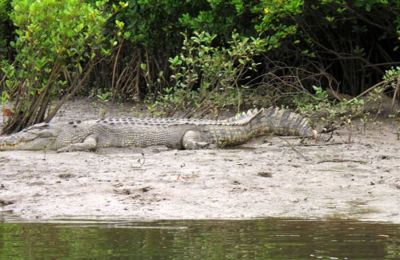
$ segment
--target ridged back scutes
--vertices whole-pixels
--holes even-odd
[[[150,117],[142,118],[107,118],[102,120],[98,120],[95,122],[99,124],[116,125],[116,124],[121,125],[125,124],[128,125],[144,125],[165,126],[188,125],[217,125],[236,126],[245,125],[247,124],[263,112],[263,109],[252,109],[237,115],[228,119],[220,120],[199,119],[177,118],[148,118]]]
[[[308,125],[308,120],[301,115],[286,109],[282,109],[277,107],[270,107],[266,109],[251,109],[247,111],[230,118],[221,120],[198,119],[178,118],[109,118],[95,121],[95,124],[115,125],[117,127],[130,127],[135,125],[139,126],[160,127],[180,126],[184,125],[193,126],[240,126],[249,124],[252,120],[257,119],[256,128],[259,120],[261,126],[265,129],[261,131],[273,132],[279,134],[288,134],[293,135],[310,136],[314,130]]]
[[[244,112],[237,114],[237,115],[226,120],[221,120],[231,125],[245,125],[249,123],[264,111],[264,109],[260,109],[254,108],[256,109],[251,109],[246,112]]]

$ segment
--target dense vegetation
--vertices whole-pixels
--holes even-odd
[[[205,0],[183,1],[164,0],[114,1],[0,0],[0,58],[1,62],[0,83],[2,103],[12,99],[16,101],[4,132],[12,132],[34,123],[50,120],[65,100],[72,95],[91,95],[103,99],[145,101],[152,110],[164,113],[173,113],[177,110],[185,110],[189,113],[207,113],[215,108],[234,108],[241,109],[245,106],[292,105],[298,106],[326,100],[324,91],[331,89],[336,93],[343,93],[355,96],[378,84],[388,94],[395,97],[399,94],[398,77],[400,22],[400,0],[318,0],[314,1],[292,0],[263,0],[257,1],[235,0]],[[62,98],[57,105],[52,104],[55,98]]]

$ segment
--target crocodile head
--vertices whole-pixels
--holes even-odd
[[[60,127],[52,126],[46,123],[40,123],[27,128],[17,133],[7,136],[0,136],[0,150],[38,150],[55,149],[55,145],[57,137],[60,131]]]

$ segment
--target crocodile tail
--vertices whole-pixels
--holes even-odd
[[[316,137],[316,132],[310,125],[308,119],[299,114],[285,109],[281,109],[276,107],[271,107],[264,110],[262,114],[263,114],[262,119],[266,125],[267,131],[280,135],[294,135],[308,137]]]

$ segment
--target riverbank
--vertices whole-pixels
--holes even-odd
[[[41,220],[73,217],[91,218],[96,217],[129,218],[138,220],[175,219],[239,219],[271,217],[320,218],[346,218],[400,223],[400,142],[397,138],[398,123],[394,121],[369,123],[366,128],[358,126],[338,131],[328,143],[309,141],[303,145],[297,137],[263,137],[235,149],[186,151],[166,150],[159,148],[137,149],[103,149],[95,153],[83,152],[61,153],[38,151],[0,151],[0,214],[12,214],[28,220]],[[88,119],[97,117],[106,110],[108,116],[136,116],[143,113],[142,109],[121,105],[108,105],[82,101],[75,101],[67,104],[54,120]]]

